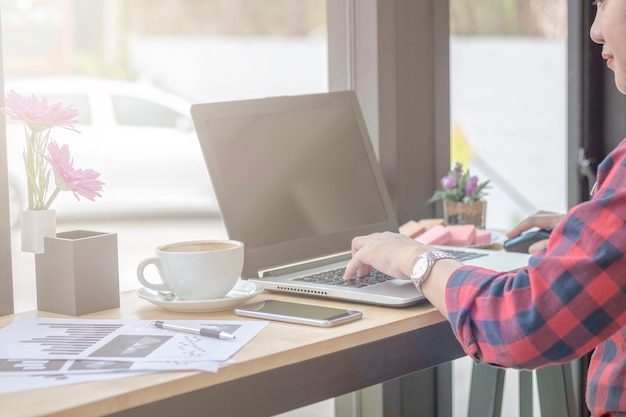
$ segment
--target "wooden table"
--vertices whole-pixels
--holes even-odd
[[[276,322],[272,322],[248,344],[232,357],[235,363],[222,367],[216,374],[192,371],[167,372],[20,392],[0,395],[0,415],[16,417],[37,416],[176,416],[269,416],[344,394],[442,364],[464,355],[453,336],[447,321],[428,303],[400,309],[264,293],[253,299],[272,298],[363,310],[364,316],[362,320],[331,328],[324,328]],[[138,298],[134,292],[122,293],[120,308],[83,316],[87,318],[118,319],[208,319],[247,320],[234,314],[232,310],[210,313],[180,313],[167,311]],[[0,328],[22,316],[60,317],[54,314],[34,311],[26,313],[0,317]]]

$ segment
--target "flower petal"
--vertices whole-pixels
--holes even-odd
[[[52,141],[48,146],[48,150],[49,154],[46,158],[55,174],[55,179],[57,187],[62,190],[71,191],[79,202],[81,196],[92,201],[97,197],[101,197],[100,191],[102,190],[104,183],[98,179],[101,174],[91,169],[75,169],[73,166],[73,161],[70,156],[68,144],[64,144],[60,148],[56,142]]]
[[[24,97],[12,90],[7,95],[5,102],[5,107],[0,109],[4,113],[13,120],[22,120],[32,131],[40,131],[54,127],[59,127],[64,128],[78,132],[74,127],[78,113],[77,109],[71,106],[63,107],[61,103],[56,103],[48,105],[47,99],[38,100],[34,94],[29,97]]]

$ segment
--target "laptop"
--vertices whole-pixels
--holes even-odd
[[[191,108],[191,115],[229,238],[245,242],[245,257],[242,278],[263,286],[265,290],[397,307],[409,306],[424,298],[411,281],[377,277],[351,286],[336,278],[302,278],[311,274],[326,275],[326,271],[343,268],[350,257],[351,241],[356,236],[385,231],[398,231],[398,223],[365,124],[355,92],[344,91],[317,94],[195,104]],[[493,251],[473,250],[484,255],[466,262],[503,271],[515,270],[527,265],[528,255]]]

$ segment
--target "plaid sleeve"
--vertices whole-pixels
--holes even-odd
[[[458,270],[449,280],[446,292],[446,304],[454,332],[468,355],[479,361],[503,366],[532,369],[547,364],[570,361],[588,352],[626,325],[626,159],[626,145],[622,142],[599,166],[597,191],[591,201],[580,204],[571,210],[553,232],[546,250],[530,258],[528,268],[512,273],[502,273],[466,266]]]

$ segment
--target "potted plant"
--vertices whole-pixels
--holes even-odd
[[[91,200],[99,197],[104,183],[99,180],[100,174],[94,170],[74,168],[67,144],[60,146],[52,139],[52,131],[55,127],[67,129],[80,133],[73,127],[79,112],[73,107],[64,107],[59,103],[49,104],[46,99],[39,100],[35,95],[25,97],[11,90],[5,99],[5,107],[0,110],[12,119],[21,121],[24,127],[25,137],[23,156],[27,181],[28,209],[21,212],[22,250],[38,254],[43,252],[43,237],[56,237],[56,212],[49,208],[60,191],[71,191],[78,201],[80,196]]]
[[[427,202],[433,202],[439,200],[443,201],[444,220],[447,225],[458,224],[473,224],[479,228],[485,228],[486,202],[484,199],[490,181],[488,180],[481,182],[476,175],[471,175],[469,169],[464,169],[462,164],[456,163],[453,169],[445,176],[440,181],[442,189],[436,191]]]

